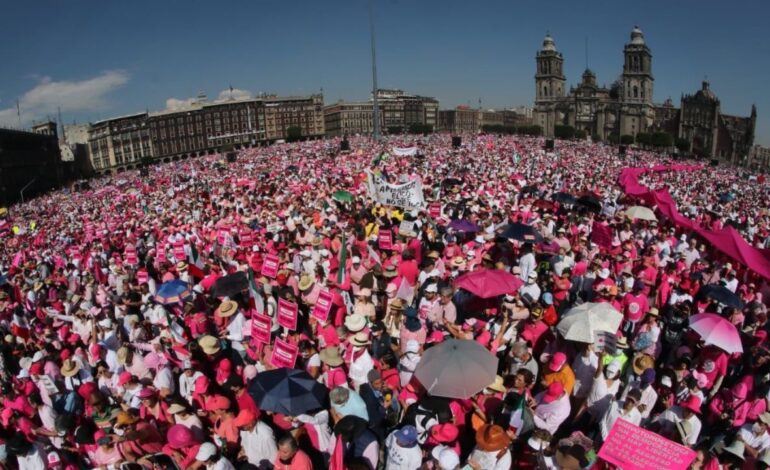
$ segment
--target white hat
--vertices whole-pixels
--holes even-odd
[[[352,261],[353,264],[357,264],[361,263],[361,258],[358,256],[353,256],[351,261]]]
[[[305,257],[311,257],[311,252],[308,250],[303,250],[300,252],[300,256]]]
[[[196,460],[202,462],[209,460],[212,456],[216,454],[217,450],[214,444],[209,442],[206,442],[201,445],[195,457]]]
[[[44,357],[44,355],[42,351],[36,351],[32,357],[32,363],[41,361]]]
[[[620,363],[616,360],[612,360],[606,367],[607,372],[614,375],[615,374],[619,372],[621,368]]]
[[[26,369],[21,369],[17,375],[18,380],[19,379],[28,378],[30,377],[29,371]]]
[[[325,248],[320,250],[320,255],[324,257],[328,257],[330,254],[330,252],[326,249]]]
[[[610,275],[610,272],[608,268],[603,268],[599,273],[599,277],[603,279],[607,279]]]
[[[437,286],[435,283],[431,283],[433,284],[429,284],[425,289],[425,292],[428,293],[428,292],[433,293],[437,293],[438,291]]]
[[[459,466],[460,462],[459,456],[457,454],[453,449],[443,445],[435,446],[431,452],[432,457],[438,461],[439,470],[453,470]]]
[[[104,318],[97,323],[100,327],[109,329],[112,328],[113,324],[110,318]]]

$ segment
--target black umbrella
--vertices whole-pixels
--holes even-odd
[[[326,387],[314,379],[304,370],[282,368],[259,373],[248,386],[248,392],[260,409],[283,414],[287,416],[297,416],[312,410],[322,408],[326,405],[328,392]]]
[[[576,203],[584,207],[589,210],[597,213],[601,212],[602,208],[602,204],[596,196],[590,195],[584,195],[577,199]]]
[[[248,289],[249,284],[247,274],[243,270],[217,279],[212,288],[212,295],[215,297],[233,297],[242,291]]]
[[[738,309],[743,309],[744,305],[743,301],[741,300],[739,296],[728,289],[724,286],[717,284],[710,284],[702,287],[698,293],[698,297],[703,298],[711,298],[726,306]]]
[[[572,195],[568,193],[563,192],[559,192],[553,195],[553,200],[562,204],[573,204],[576,202],[576,198]]]
[[[538,191],[538,189],[536,185],[528,185],[530,186],[526,186],[521,189],[521,193],[525,195],[527,194],[531,194],[539,192]]]
[[[512,239],[524,242],[538,243],[542,241],[542,237],[538,231],[531,226],[521,223],[512,223],[501,227],[500,236],[507,239]]]
[[[448,186],[461,185],[462,181],[459,179],[450,177],[443,180],[441,184],[444,186]]]

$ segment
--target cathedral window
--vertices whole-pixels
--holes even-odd
[[[638,98],[638,88],[639,87],[635,86],[633,88],[633,96],[634,98]]]

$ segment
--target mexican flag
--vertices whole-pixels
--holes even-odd
[[[258,313],[264,313],[265,308],[264,301],[262,297],[258,292],[253,269],[250,268],[248,271],[248,288],[251,301],[250,303],[253,303],[252,307],[255,308]]]

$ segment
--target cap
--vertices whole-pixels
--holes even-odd
[[[395,432],[395,436],[398,441],[398,444],[402,447],[412,447],[417,444],[418,434],[415,426],[407,425]]]
[[[557,352],[553,354],[553,355],[549,364],[550,371],[557,372],[563,367],[567,360],[567,356],[561,352]]]
[[[216,448],[214,444],[209,442],[206,442],[201,445],[195,457],[196,460],[202,462],[208,461],[210,458],[216,454]]]
[[[561,397],[564,392],[564,385],[560,382],[554,380],[548,387],[543,397],[543,402],[547,404],[553,402]]]

